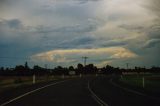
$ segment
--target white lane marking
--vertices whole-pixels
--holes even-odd
[[[97,103],[101,105],[99,106],[110,106],[102,100],[94,93],[90,87],[89,80],[88,82],[88,88],[90,92],[92,95],[92,96]]]
[[[62,83],[66,81],[68,80],[65,80],[65,81],[61,81],[50,84],[47,85],[36,89],[26,93],[17,97],[6,102],[0,105],[0,106],[4,106],[8,104],[21,98],[30,94],[31,94],[35,92],[43,89],[57,84]]]
[[[129,92],[135,93],[135,94],[148,97],[156,100],[160,100],[160,98],[151,96],[148,95],[134,90],[127,88],[121,86],[113,82],[113,78],[112,80],[111,78],[110,83],[116,87],[120,88]]]

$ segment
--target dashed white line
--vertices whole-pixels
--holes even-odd
[[[15,101],[23,97],[38,91],[43,89],[57,84],[62,83],[68,80],[63,80],[65,81],[61,81],[50,84],[36,89],[26,93],[17,97],[6,102],[0,105],[1,106],[5,106],[10,103]]]
[[[101,106],[110,106],[106,103],[95,94],[90,87],[89,80],[88,82],[88,89],[92,95],[92,96],[97,103]]]

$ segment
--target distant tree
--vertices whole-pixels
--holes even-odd
[[[31,73],[38,75],[48,75],[50,72],[50,70],[48,70],[37,65],[36,64],[33,68],[33,72]]]
[[[153,66],[150,70],[151,73],[160,73],[160,67],[157,67]]]
[[[0,71],[4,71],[4,67],[2,67],[1,66]]]
[[[90,69],[93,69],[94,67],[94,65],[92,64],[90,64],[86,66]]]
[[[107,71],[113,71],[114,67],[107,65],[106,68]]]
[[[27,69],[28,71],[29,67],[28,64],[29,63],[25,62],[25,67],[24,65],[25,69]]]
[[[7,66],[6,71],[9,71],[9,68]]]
[[[118,68],[115,68],[109,65],[107,65],[107,66],[102,68],[101,71],[103,74],[108,74],[117,73],[116,70],[117,72]]]
[[[33,69],[36,70],[42,70],[42,67],[41,67],[37,65],[33,66]]]
[[[79,70],[83,70],[83,68],[84,68],[82,64],[79,63],[77,66],[78,71]]]
[[[4,67],[1,67],[0,70],[0,75],[3,75],[4,73]]]
[[[21,75],[25,75],[26,73],[25,67],[22,65],[18,65],[15,67],[15,71],[16,75],[21,76]]]
[[[15,70],[20,71],[24,71],[25,69],[26,68],[22,65],[19,65],[15,67]]]
[[[82,74],[84,70],[84,69],[83,65],[79,63],[77,66],[76,74]]]
[[[89,64],[85,66],[85,73],[87,74],[91,74],[95,73],[95,66],[93,64]]]
[[[69,71],[73,71],[74,69],[74,67],[73,66],[69,66]]]
[[[62,71],[63,70],[62,66],[58,66],[56,69],[60,71]]]
[[[59,66],[54,69],[54,74],[59,75],[68,75],[69,74],[69,70],[66,68],[61,67],[63,66]]]

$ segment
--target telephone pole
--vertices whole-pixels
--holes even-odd
[[[129,69],[129,63],[126,63],[127,69]]]
[[[45,70],[46,69],[48,68],[48,64],[43,65],[45,66]]]
[[[85,57],[87,56],[81,58],[84,59],[84,66],[86,66],[86,62],[89,57]]]

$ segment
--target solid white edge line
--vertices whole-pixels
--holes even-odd
[[[110,79],[110,83],[116,87],[117,87],[121,89],[125,90],[129,92],[135,93],[135,94],[148,97],[156,100],[160,100],[160,98],[151,96],[148,95],[134,90],[127,88],[121,86],[113,82],[113,79]]]
[[[92,96],[96,102],[102,106],[110,106],[102,100],[94,93],[90,87],[89,82],[88,80],[88,88],[90,92],[92,95]]]
[[[50,84],[44,86],[31,91],[17,97],[6,102],[0,105],[0,106],[4,106],[19,99],[23,97],[33,93],[37,91],[41,90],[50,86],[56,85],[57,84],[62,83],[68,80],[63,80],[65,81],[61,81]]]

